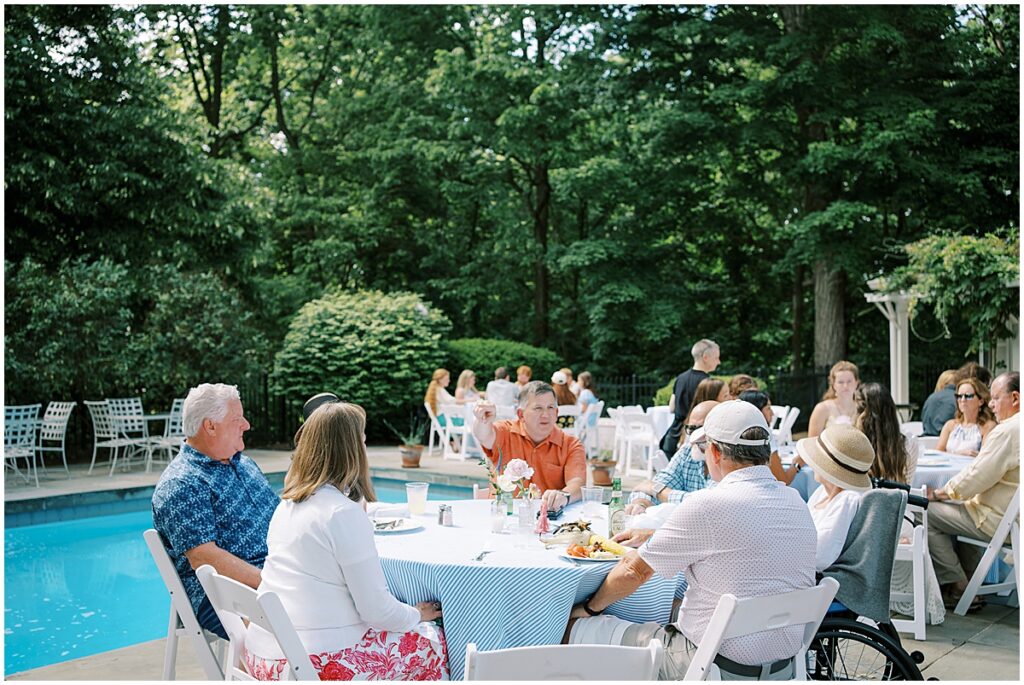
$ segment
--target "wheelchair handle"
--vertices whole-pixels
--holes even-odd
[[[876,477],[872,477],[871,481],[874,488],[895,489],[902,490],[909,493],[911,488],[908,484]],[[919,507],[923,509],[927,509],[929,501],[926,497],[908,494],[907,504]]]

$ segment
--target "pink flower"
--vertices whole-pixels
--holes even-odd
[[[510,460],[505,469],[504,474],[508,476],[513,480],[522,480],[532,478],[534,471],[525,460],[519,458]]]

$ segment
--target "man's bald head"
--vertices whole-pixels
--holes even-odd
[[[692,408],[687,423],[691,425],[703,425],[705,418],[712,409],[720,403],[713,400],[707,400],[699,404]]]

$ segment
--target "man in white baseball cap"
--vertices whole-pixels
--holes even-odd
[[[688,494],[661,528],[637,551],[629,551],[590,598],[573,608],[567,632],[570,643],[615,644],[645,647],[656,636],[665,646],[665,657],[659,679],[682,679],[716,608],[719,596],[728,593],[740,598],[784,593],[814,586],[817,535],[807,507],[796,491],[775,479],[767,465],[770,457],[769,428],[762,413],[749,402],[737,400],[721,403],[708,413],[702,429],[706,440],[705,459],[709,473],[718,486]],[[793,658],[801,646],[802,626],[771,630],[723,641],[715,661],[728,679],[792,679],[794,671]],[[635,624],[602,614],[607,607],[632,593],[655,573],[669,579],[679,572],[683,572],[688,586],[675,623],[664,627],[656,623]]]

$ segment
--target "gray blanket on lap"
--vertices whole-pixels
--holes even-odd
[[[841,584],[835,599],[857,614],[882,623],[888,623],[890,619],[890,585],[895,553],[908,494],[900,490],[876,489],[865,492],[856,515],[851,524],[843,550],[834,564],[824,571],[823,576],[834,578]]]

